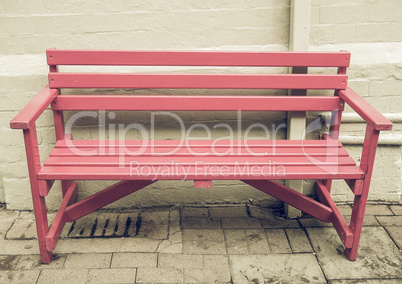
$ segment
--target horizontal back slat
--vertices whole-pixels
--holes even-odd
[[[49,73],[49,84],[51,88],[140,88],[163,89],[345,89],[347,85],[347,75],[290,74],[132,74],[114,73],[110,74],[100,73]]]
[[[310,67],[348,67],[350,63],[350,52],[254,52],[208,51],[118,51],[96,50],[79,50],[47,49],[47,60],[49,65],[114,65],[137,66],[242,66],[259,67],[268,66],[279,67],[297,67],[301,66]]]
[[[328,111],[340,109],[343,101],[338,97],[317,97],[259,96],[122,96],[100,95],[63,95],[57,97],[55,101],[52,105],[52,110],[69,110],[73,111],[84,110],[109,110],[122,111],[126,110],[149,111],[159,110],[174,111],[236,111],[240,110],[247,111]]]

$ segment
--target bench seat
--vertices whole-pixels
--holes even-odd
[[[64,179],[72,180],[76,179],[91,180],[126,180],[147,179],[151,178],[155,180],[182,179],[196,180],[213,179],[301,179],[363,179],[364,173],[343,147],[339,141],[317,140],[274,140],[251,140],[246,143],[237,141],[221,140],[217,143],[210,140],[192,140],[184,144],[177,140],[160,140],[148,141],[138,140],[116,141],[78,140],[59,140],[37,175],[39,179],[53,180]]]

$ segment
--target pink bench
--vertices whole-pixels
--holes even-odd
[[[23,129],[39,245],[42,262],[49,263],[65,223],[73,221],[159,180],[194,180],[196,187],[211,187],[211,180],[240,180],[301,210],[323,221],[332,223],[346,249],[348,260],[356,259],[377,144],[380,130],[391,130],[392,124],[348,86],[346,71],[350,61],[350,52],[233,52],[211,51],[111,51],[48,49],[47,61],[50,68],[49,82],[11,122],[11,128]],[[64,111],[79,111],[84,110],[149,111],[332,111],[332,119],[329,134],[323,136],[323,140],[291,140],[209,141],[176,141],[172,140],[140,141],[136,140],[116,141],[73,140],[71,135],[65,135]],[[335,67],[339,70],[333,74],[281,74],[141,73],[63,73],[58,71],[58,65],[180,66],[200,66],[281,67]],[[143,95],[61,95],[63,88],[189,89],[334,89],[334,96],[213,96]],[[338,140],[341,116],[345,102],[367,121],[366,133],[360,166],[353,160]],[[35,121],[50,104],[53,111],[57,143],[42,166],[40,162]],[[350,226],[346,223],[330,195],[332,179],[345,180],[355,196]],[[116,184],[76,203],[77,187],[76,180],[119,180]],[[55,180],[61,180],[63,200],[58,212],[50,227],[47,220],[45,199]],[[287,179],[317,179],[315,190],[321,202],[316,201],[289,188],[276,181]],[[151,176],[146,174],[146,168],[164,166],[166,171]]]

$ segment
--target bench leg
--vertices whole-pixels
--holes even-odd
[[[50,263],[52,256],[52,252],[48,251],[46,247],[46,240],[45,238],[49,228],[48,224],[45,197],[41,197],[38,192],[35,193],[34,187],[38,186],[31,183],[32,195],[34,208],[34,212],[36,224],[39,247],[41,258],[42,263]],[[37,180],[36,183],[37,185]]]
[[[67,180],[61,180],[62,194],[63,198],[64,198],[71,184],[71,181]]]
[[[24,129],[24,138],[26,150],[28,168],[32,195],[34,212],[36,224],[39,247],[42,263],[50,263],[52,257],[52,253],[46,249],[46,242],[45,238],[49,228],[48,224],[45,197],[40,196],[39,187],[39,183],[37,178],[37,174],[40,168],[39,152],[37,138],[36,130],[36,126],[35,125],[30,129]]]
[[[356,195],[354,200],[351,219],[350,224],[350,228],[354,234],[354,238],[353,245],[351,248],[344,250],[349,260],[356,260],[357,254],[363,223],[364,216],[368,197],[374,162],[377,146],[379,135],[379,130],[374,130],[371,126],[367,125],[360,166],[365,173],[365,177],[363,183],[362,191],[361,195]]]

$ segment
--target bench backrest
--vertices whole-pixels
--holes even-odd
[[[50,67],[49,80],[49,88],[122,88],[145,89],[324,89],[332,89],[336,91],[346,89],[347,81],[346,69],[350,62],[350,52],[250,52],[202,51],[112,51],[47,49],[47,61]],[[272,110],[295,111],[299,110],[308,111],[313,110],[326,111],[342,109],[343,103],[339,97],[318,96],[306,97],[266,96],[136,96],[132,95],[122,96],[114,96],[112,101],[111,96],[97,95],[66,95],[57,97],[52,106],[54,110],[173,110]],[[335,67],[339,70],[333,74],[278,74],[244,73],[240,74],[214,73],[130,73],[58,72],[58,65],[93,65],[116,66],[181,66],[226,67]]]

